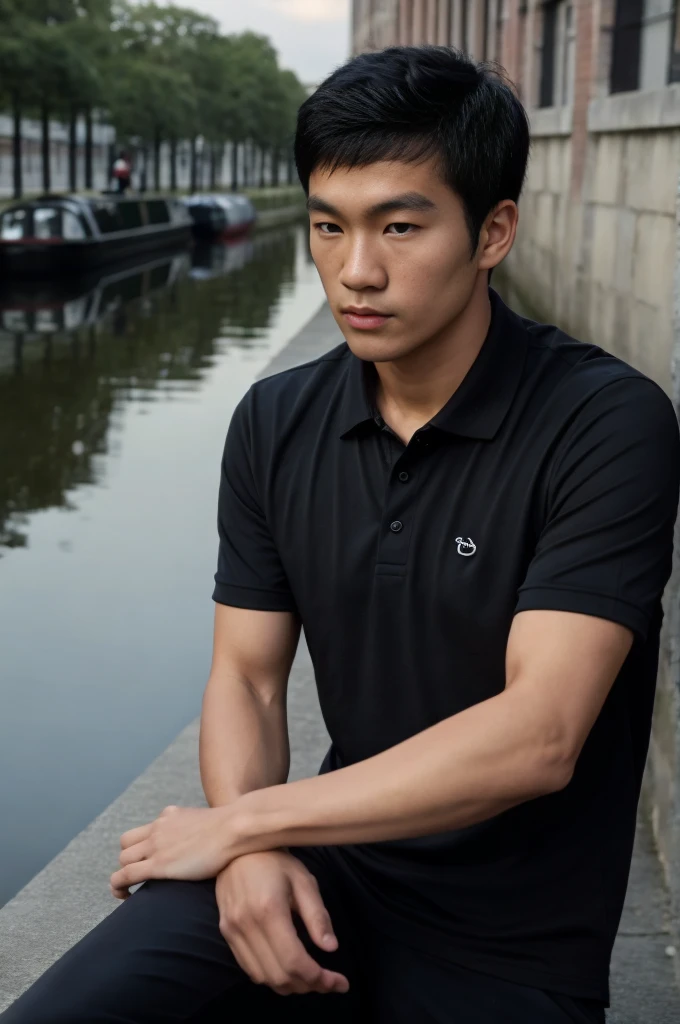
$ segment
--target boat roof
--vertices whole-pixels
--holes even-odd
[[[161,194],[147,193],[140,195],[122,195],[115,193],[92,196],[83,196],[76,194],[47,194],[16,201],[6,206],[0,213],[18,209],[42,207],[46,204],[74,208],[90,207],[104,204],[128,202],[145,202],[155,200],[162,200],[168,202],[174,201],[175,197]]]

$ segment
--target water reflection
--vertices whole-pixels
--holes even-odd
[[[320,306],[323,293],[301,225],[255,235],[231,246],[174,254],[68,287],[5,291],[0,294],[0,787],[0,906],[136,777],[199,711],[210,659],[213,609],[211,598],[217,544],[216,511],[220,456],[231,411],[262,368]]]
[[[192,389],[225,346],[254,347],[267,327],[282,293],[294,281],[296,233],[288,229],[267,232],[229,244],[200,248],[125,267],[81,282],[78,289],[58,284],[37,289],[7,288],[0,297],[0,437],[5,439],[0,455],[0,549],[28,544],[28,514],[49,507],[71,508],[67,494],[80,485],[97,483],[102,468],[96,457],[107,455],[111,441],[111,421],[119,404],[128,400],[152,402],[156,393]]]

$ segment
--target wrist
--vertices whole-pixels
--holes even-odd
[[[225,836],[230,860],[251,853],[278,849],[286,845],[281,812],[278,807],[277,794],[287,786],[281,785],[252,791],[238,798],[228,808],[224,808],[226,821]]]

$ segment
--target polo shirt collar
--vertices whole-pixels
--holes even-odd
[[[491,304],[491,321],[487,336],[476,359],[460,385],[442,409],[432,419],[428,425],[450,434],[491,441],[496,434],[508,412],[521,378],[527,353],[527,334],[521,318],[511,311],[493,289],[489,289]],[[375,364],[365,362],[350,354],[350,363],[345,381],[340,422],[341,437],[347,437],[376,424],[376,410],[374,403]]]

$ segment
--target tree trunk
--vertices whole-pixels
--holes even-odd
[[[149,155],[148,146],[144,144],[141,150],[141,161],[142,159],[139,181],[139,189],[140,193],[146,193],[148,182],[148,173]]]
[[[266,156],[266,151],[263,146],[260,150],[260,187],[264,189],[266,186],[265,176]]]
[[[231,182],[230,186],[232,191],[238,191],[238,142],[232,142],[231,157]]]
[[[161,167],[160,163],[161,155],[161,141],[160,134],[157,129],[154,134],[153,146],[154,160],[154,188],[156,192],[159,192],[161,188]]]
[[[225,143],[222,141],[219,145],[217,153],[217,187],[220,192],[224,189],[224,171],[225,149]]]
[[[77,187],[77,112],[75,108],[71,108],[69,123],[69,156],[68,160],[69,178],[69,190],[76,193]]]
[[[177,189],[177,141],[174,136],[170,141],[170,190],[174,193]]]
[[[287,164],[287,184],[291,186],[294,182],[294,159],[292,154],[289,154]]]
[[[216,163],[216,148],[215,144],[211,144],[210,149],[210,162],[209,166],[210,182],[210,190],[214,191],[216,187],[216,174],[217,170]]]
[[[22,116],[19,92],[13,94],[13,194],[15,199],[21,198],[23,191],[22,143]]]
[[[93,127],[92,112],[91,108],[87,108],[85,116],[86,133],[85,142],[85,188],[89,190],[93,189]]]
[[[197,189],[197,153],[196,136],[193,136],[191,140],[190,174],[190,192],[195,193]]]
[[[253,187],[255,183],[255,148],[253,143],[249,140],[248,145],[248,183],[249,187]]]
[[[47,194],[51,191],[51,159],[49,129],[50,125],[49,110],[46,100],[41,103],[41,147],[42,169],[42,184],[43,192]]]
[[[272,170],[271,172],[272,186],[276,188],[279,184],[279,166],[280,156],[278,147],[274,147],[272,154]]]

